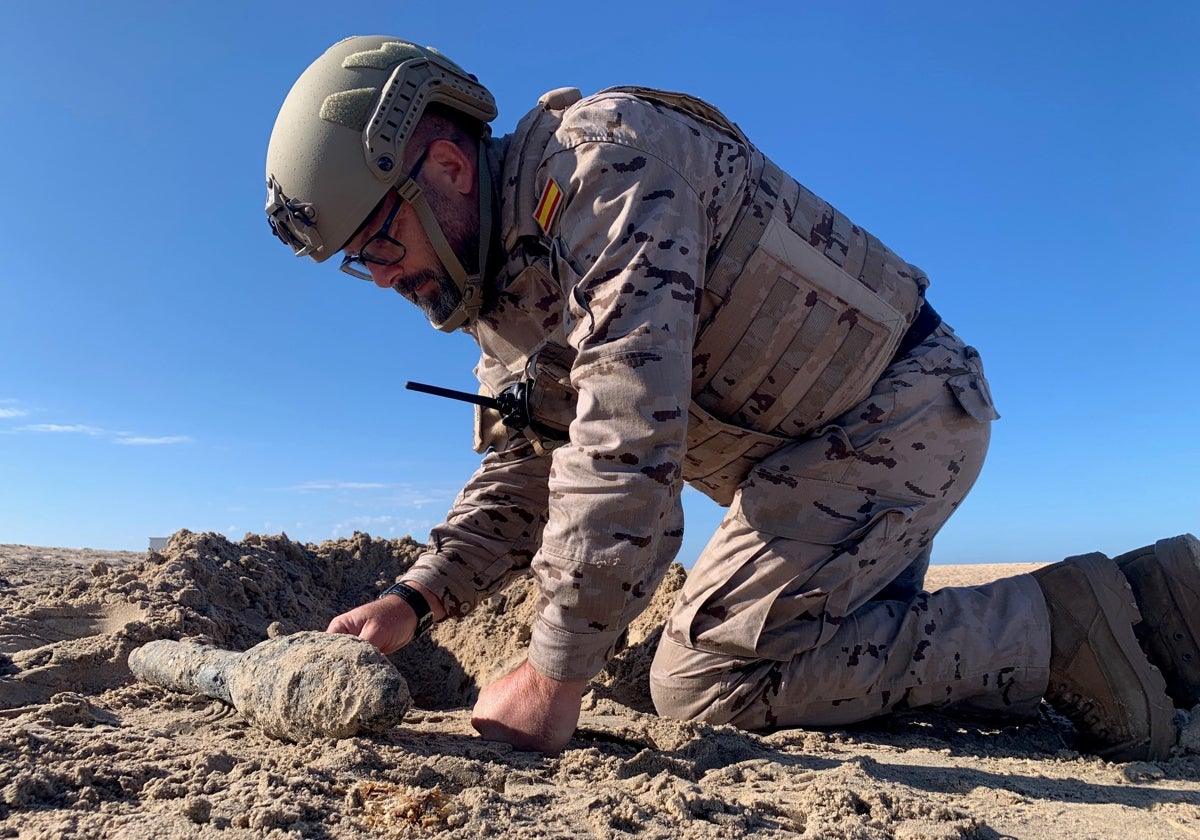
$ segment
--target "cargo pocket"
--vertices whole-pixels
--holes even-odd
[[[784,452],[753,469],[729,514],[726,524],[704,556],[694,591],[687,593],[689,615],[679,616],[693,647],[733,656],[784,661],[828,642],[845,616],[895,576],[896,569],[875,568],[878,559],[901,564],[903,551],[892,543],[921,503],[914,499],[887,497],[875,491],[797,474],[790,469]],[[719,553],[728,546],[731,555],[720,560]]]
[[[905,519],[920,503],[915,499],[884,496],[875,490],[811,478],[804,478],[759,468],[753,471],[735,512],[739,519],[760,533],[805,545],[814,545],[852,552],[865,534],[894,513]],[[781,489],[771,492],[754,492],[764,480],[774,483]]]
[[[684,480],[723,506],[731,504],[737,489],[753,467],[775,451],[795,443],[792,439],[756,432],[719,421],[693,401],[689,406],[685,456],[681,467]]]
[[[964,411],[978,422],[983,423],[1001,418],[994,406],[989,385],[984,375],[981,357],[976,349],[967,345],[965,355],[970,372],[952,376],[947,379],[947,385]]]

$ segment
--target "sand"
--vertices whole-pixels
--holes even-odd
[[[630,634],[627,646],[592,685],[576,735],[562,754],[551,759],[480,739],[469,725],[470,707],[481,685],[522,656],[533,606],[531,583],[522,577],[464,621],[444,625],[391,659],[408,681],[414,704],[400,725],[376,735],[293,743],[269,737],[224,702],[135,682],[125,664],[130,650],[155,638],[189,639],[242,651],[272,635],[324,627],[330,617],[373,596],[412,560],[421,547],[410,539],[385,541],[362,535],[317,546],[250,534],[241,542],[181,530],[160,553],[111,552],[0,545],[0,838],[364,838],[368,837],[677,838],[777,837],[932,840],[984,838],[1149,840],[1200,837],[1200,735],[1181,711],[1182,745],[1169,762],[1114,764],[1077,752],[1071,725],[1048,711],[1029,723],[967,721],[936,713],[908,713],[846,729],[744,733],[729,727],[672,722],[652,715],[646,680],[653,644],[685,572],[676,566]],[[1034,568],[1030,566],[934,566],[929,586],[967,585]]]

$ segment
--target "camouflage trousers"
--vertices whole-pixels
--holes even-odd
[[[934,536],[967,494],[982,466],[995,414],[978,354],[944,326],[885,373],[868,398],[827,426],[778,450],[757,465],[739,489],[722,524],[694,566],[670,616],[651,671],[651,693],[658,711],[666,716],[729,723],[749,729],[788,725],[840,725],[905,708],[953,703],[983,711],[1020,715],[1033,713],[1049,679],[1049,620],[1040,588],[1030,576],[1012,577],[982,586],[922,591]]]

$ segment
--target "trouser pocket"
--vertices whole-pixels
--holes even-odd
[[[965,358],[970,372],[950,376],[947,380],[947,385],[964,411],[979,422],[987,422],[999,419],[1000,415],[996,411],[988,382],[984,374],[981,357],[975,348],[969,346],[965,348]]]
[[[729,656],[784,660],[828,641],[847,613],[887,584],[908,561],[903,546],[894,544],[896,533],[920,505],[915,500],[889,495],[876,490],[795,475],[786,449],[755,467],[721,526],[690,576],[667,634],[683,645]]]

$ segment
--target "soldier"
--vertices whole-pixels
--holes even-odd
[[[1085,747],[1112,759],[1164,758],[1174,743],[1172,699],[1189,707],[1198,700],[1200,543],[1186,535],[1113,559],[1093,553],[984,586],[922,591],[934,537],[968,492],[982,465],[995,412],[980,358],[926,302],[927,276],[776,167],[717,109],[681,93],[618,87],[585,98],[572,88],[546,93],[509,137],[490,137],[495,101],[478,80],[434,50],[381,35],[343,40],[305,69],[283,104],[268,146],[267,211],[274,233],[296,253],[322,262],[341,252],[341,270],[402,294],[443,331],[463,330],[479,344],[481,391],[516,410],[478,409],[476,446],[486,456],[401,584],[330,622],[329,631],[356,634],[391,653],[439,620],[463,616],[516,573],[532,568],[540,593],[526,662],[481,692],[472,722],[484,736],[553,754],[566,744],[577,723],[582,693],[653,592],[681,544],[684,481],[728,508],[724,521],[695,564],[665,629],[651,673],[653,699],[661,715],[754,727],[845,724],[905,708],[948,704],[1009,715],[1031,714],[1043,698],[1077,724]]]

